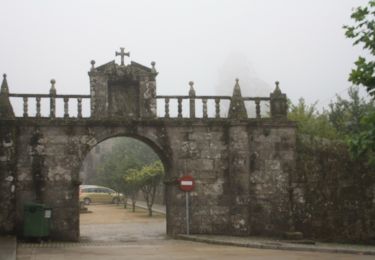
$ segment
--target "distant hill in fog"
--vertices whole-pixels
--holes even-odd
[[[246,56],[239,53],[234,53],[229,56],[225,61],[222,67],[218,72],[218,81],[215,87],[215,95],[232,95],[235,83],[235,79],[238,78],[239,80],[239,84],[241,88],[242,96],[247,97],[268,97],[273,90],[273,86],[271,86],[257,76],[255,71],[252,67],[250,62]],[[252,115],[254,114],[254,108],[251,104],[246,104],[248,109],[248,113]],[[261,109],[265,113],[268,109],[263,103]],[[228,109],[225,104],[222,109]]]

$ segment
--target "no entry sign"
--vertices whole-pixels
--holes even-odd
[[[193,190],[195,185],[194,178],[191,176],[182,176],[179,180],[179,186],[180,190],[187,192],[191,191]]]

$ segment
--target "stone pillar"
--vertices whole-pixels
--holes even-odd
[[[92,60],[91,63],[92,67],[88,74],[90,78],[90,88],[91,104],[90,102],[91,108],[91,117],[95,118],[106,117],[108,114],[108,85],[107,81],[108,81],[107,77],[96,68],[94,66],[96,62]],[[107,65],[110,66],[110,64]]]
[[[282,93],[279,87],[279,83],[280,82],[276,81],[276,87],[273,93],[270,94],[271,118],[286,118],[287,116],[287,101],[286,94]]]
[[[51,118],[55,118],[56,116],[56,94],[57,94],[55,86],[56,81],[53,79],[51,79],[50,98],[50,116]]]
[[[158,73],[157,72],[155,68],[155,62],[151,62],[152,67],[151,71],[148,76],[144,76],[144,78],[140,83],[140,93],[139,100],[141,117],[144,118],[155,118],[157,114],[156,90],[156,77]]]
[[[250,200],[249,185],[249,180],[250,176],[249,171],[249,155],[250,151],[246,126],[232,125],[228,129],[229,171],[229,175],[230,195],[231,199],[229,207],[230,207],[230,223],[231,233],[234,235],[249,235],[251,231],[249,223],[249,204]]]

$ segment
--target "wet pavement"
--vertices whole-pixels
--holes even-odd
[[[81,214],[81,223],[80,227],[81,241],[86,242],[86,241],[121,242],[133,242],[154,239],[166,239],[166,222],[164,214],[154,213],[152,217],[149,217],[145,209],[140,208],[136,208],[136,212],[132,212],[130,208],[124,209],[122,205],[91,205],[87,207],[92,213]]]
[[[16,258],[16,237],[14,236],[0,236],[0,260],[15,260]]]
[[[146,259],[213,259],[217,260],[226,259],[289,259],[293,260],[304,259],[334,260],[339,259],[374,259],[374,256],[355,254],[323,253],[317,252],[299,252],[287,250],[281,250],[259,249],[202,243],[170,239],[165,234],[166,226],[164,214],[156,214],[151,218],[147,216],[147,210],[137,208],[136,214],[122,206],[110,205],[93,205],[88,207],[92,213],[81,214],[81,243],[55,243],[35,244],[19,243],[17,249],[17,260],[76,259],[84,260],[111,259],[135,259],[139,260]]]

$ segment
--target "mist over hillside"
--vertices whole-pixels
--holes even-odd
[[[218,81],[215,87],[215,95],[232,95],[235,83],[235,79],[238,78],[241,91],[243,97],[268,97],[273,90],[273,86],[271,86],[261,79],[257,74],[246,54],[241,53],[237,52],[238,53],[233,53],[226,58],[222,66],[218,71]],[[254,116],[255,114],[255,105],[250,103],[246,102],[247,112],[248,110],[249,115]],[[268,113],[268,106],[265,104],[261,104],[262,115]],[[228,104],[223,104],[222,109],[228,109]]]

